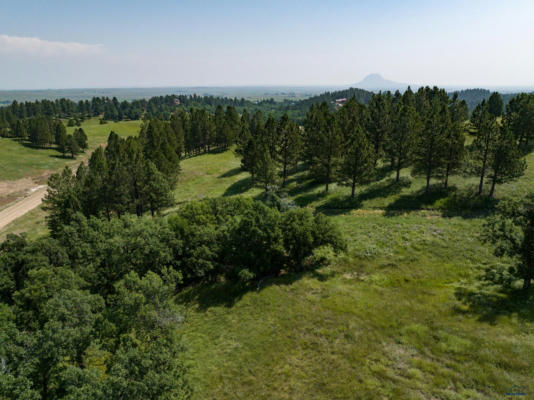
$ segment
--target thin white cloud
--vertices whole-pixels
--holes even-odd
[[[0,53],[15,53],[28,55],[45,56],[55,56],[90,55],[98,53],[103,50],[103,45],[99,44],[86,44],[75,42],[64,42],[44,40],[36,37],[29,37],[9,36],[4,34],[0,34]]]

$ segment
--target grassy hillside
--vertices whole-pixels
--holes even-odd
[[[37,149],[11,138],[0,138],[0,181],[7,180],[14,180],[26,177],[38,177],[42,174],[57,170],[68,164],[76,164],[99,145],[105,143],[110,131],[113,130],[121,136],[133,135],[138,133],[140,125],[140,121],[130,121],[100,125],[98,119],[94,118],[84,122],[82,126],[88,137],[89,150],[83,155],[78,156],[74,162],[69,158],[63,158],[61,154],[55,148],[43,149]],[[75,128],[71,127],[67,129],[68,133],[72,133]]]
[[[298,171],[291,176],[287,191],[297,204],[319,210],[338,222],[348,241],[348,252],[337,257],[326,253],[329,264],[311,272],[265,279],[257,286],[244,288],[222,282],[188,289],[176,298],[184,306],[186,317],[182,330],[197,399],[379,399],[384,398],[421,399],[502,399],[512,385],[520,385],[528,394],[534,391],[532,364],[534,357],[534,309],[530,303],[513,299],[487,300],[485,306],[475,310],[458,301],[454,295],[456,286],[479,273],[481,267],[497,262],[490,247],[481,242],[480,233],[490,202],[470,200],[470,195],[477,182],[475,178],[452,177],[450,191],[435,189],[427,196],[423,194],[423,179],[410,177],[407,169],[400,183],[394,183],[390,172],[385,167],[379,174],[379,181],[358,189],[355,201],[348,199],[349,188],[334,185],[331,193],[324,195],[322,186],[309,181],[304,171]],[[258,197],[263,190],[252,186],[249,175],[239,170],[239,160],[230,151],[184,159],[179,184],[175,192],[177,205],[196,198],[241,195]],[[534,189],[534,173],[531,167],[519,181],[497,187],[497,197],[521,196]],[[5,230],[29,230],[32,237],[44,233],[43,212],[37,209]],[[534,157],[533,153],[526,158],[530,166],[534,165]]]
[[[486,203],[474,205],[474,212],[455,213],[454,204],[466,199],[477,179],[453,177],[452,184],[457,186],[448,192],[436,190],[429,197],[422,194],[423,180],[410,178],[407,170],[401,184],[395,184],[385,171],[381,181],[359,189],[356,201],[347,201],[348,188],[338,187],[325,197],[322,185],[313,185],[302,172],[292,176],[287,191],[299,205],[321,209],[340,224],[349,242],[348,254],[331,259],[331,264],[314,272],[265,280],[260,287],[246,290],[222,283],[188,290],[178,297],[188,311],[184,331],[198,399],[267,399],[438,398],[442,399],[503,398],[509,387],[516,384],[534,391],[531,362],[534,357],[534,310],[514,301],[492,304],[474,312],[455,299],[454,290],[459,283],[476,275],[481,266],[496,262],[490,248],[479,240]],[[204,196],[259,195],[261,190],[251,187],[249,176],[238,169],[239,162],[229,152],[187,159],[182,163],[183,173],[176,195],[179,202]],[[533,188],[533,172],[529,169],[521,181],[498,187],[498,195],[522,195]]]

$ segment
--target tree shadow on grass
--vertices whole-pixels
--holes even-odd
[[[60,159],[68,160],[67,159],[73,160],[76,159],[70,156],[66,155],[65,156],[61,154],[50,154],[49,157]]]
[[[397,182],[393,179],[388,179],[369,186],[363,191],[358,194],[358,200],[361,202],[377,198],[384,198],[396,194],[400,193],[404,188],[410,187],[412,182],[409,178],[402,178]]]
[[[222,174],[217,177],[219,178],[225,178],[235,176],[239,174],[244,171],[239,167],[238,167],[231,169]]]
[[[386,216],[393,216],[401,214],[407,211],[428,210],[433,210],[441,212],[443,217],[450,217],[477,218],[487,215],[493,211],[497,202],[496,200],[487,196],[478,196],[474,188],[459,189],[453,185],[446,189],[440,184],[431,185],[429,192],[427,194],[424,187],[415,192],[403,195],[386,207]]]
[[[303,179],[299,179],[296,177],[286,182],[286,190],[288,194],[293,197],[313,191],[320,186],[324,186],[325,185],[314,180],[309,178]],[[287,185],[293,182],[298,182],[298,184],[294,186],[288,188]]]
[[[393,179],[389,179],[384,181],[378,182],[367,187],[353,198],[347,195],[340,195],[334,196],[327,200],[325,203],[318,207],[320,211],[329,215],[335,215],[342,214],[349,210],[361,208],[364,201],[376,198],[384,198],[398,193],[411,185],[411,181],[407,178],[402,178],[397,182]]]
[[[380,181],[389,176],[392,174],[393,170],[390,165],[384,165],[377,168],[376,167],[375,178],[376,181]]]
[[[306,276],[309,276],[322,282],[326,281],[334,275],[334,273],[324,273],[317,270],[319,265],[308,270],[299,272],[284,273],[278,276],[268,276],[247,283],[233,282],[229,281],[214,283],[205,283],[190,287],[181,291],[177,297],[177,301],[190,304],[198,304],[198,311],[206,311],[213,307],[217,307],[221,306],[229,308],[233,307],[244,295],[250,292],[258,292],[266,289],[272,286],[291,285]]]
[[[338,215],[343,214],[349,210],[357,209],[361,207],[362,203],[358,196],[353,198],[345,195],[341,195],[330,198],[325,203],[318,207],[318,210],[325,214],[332,215]]]
[[[54,146],[41,146],[35,145],[28,141],[17,140],[23,146],[27,148],[38,150],[48,150],[53,149],[57,150],[58,149]]]
[[[294,198],[294,203],[301,207],[305,207],[314,202],[318,201],[322,199],[328,195],[329,194],[324,191],[315,191],[317,192],[313,192],[300,195]]]
[[[454,295],[465,305],[463,307],[459,306],[455,307],[455,312],[459,314],[477,314],[479,320],[493,324],[497,323],[498,318],[502,316],[516,316],[519,320],[527,322],[534,322],[534,292],[532,289],[527,293],[520,290],[511,290],[501,291],[503,292],[493,291],[474,291],[466,294],[458,289]]]
[[[250,189],[254,186],[254,184],[251,177],[249,176],[246,177],[235,182],[228,187],[223,194],[223,196],[230,196],[242,194],[244,193]]]
[[[401,196],[386,207],[386,216],[395,215],[407,211],[412,211],[433,208],[432,206],[439,200],[447,197],[451,191],[457,190],[454,188],[444,189],[442,186],[436,185],[432,185],[427,193],[424,187],[414,192],[405,194]]]

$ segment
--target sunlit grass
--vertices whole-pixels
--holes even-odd
[[[98,118],[93,118],[84,122],[82,126],[88,137],[88,142],[89,148],[84,154],[78,155],[77,159],[63,158],[61,154],[53,147],[43,149],[31,147],[28,143],[24,143],[12,138],[0,138],[0,180],[13,180],[26,177],[37,178],[43,174],[53,172],[61,168],[66,165],[77,165],[82,160],[87,158],[88,154],[98,146],[105,143],[109,134],[112,130],[121,136],[127,136],[137,134],[140,126],[141,121],[127,121],[100,125]],[[76,127],[68,127],[68,133],[72,133]]]
[[[325,213],[338,223],[348,242],[348,252],[330,259],[330,264],[314,271],[271,278],[246,288],[222,282],[188,289],[178,295],[177,300],[186,307],[186,321],[181,328],[197,399],[502,399],[512,385],[521,385],[528,394],[534,391],[532,364],[534,357],[534,310],[531,303],[512,304],[506,309],[488,308],[484,314],[470,310],[454,297],[457,284],[474,277],[482,266],[497,262],[491,248],[480,241],[485,212],[446,212],[445,206],[456,192],[468,199],[478,180],[474,177],[452,176],[450,191],[442,191],[436,179],[430,195],[423,195],[424,179],[411,177],[409,169],[403,170],[401,184],[394,184],[392,172],[385,168],[379,172],[379,181],[358,188],[355,200],[349,199],[349,187],[333,185],[330,193],[325,194],[323,185],[312,182],[304,170],[291,175],[286,190],[296,203]],[[182,172],[174,195],[178,205],[197,198],[242,195],[256,197],[264,190],[252,185],[249,174],[239,169],[239,160],[229,151],[184,159],[181,164]],[[497,186],[497,197],[522,196],[534,189],[534,173],[530,167],[519,181]],[[42,211],[34,210],[8,229],[20,231],[27,227],[32,236],[45,231]],[[528,165],[534,165],[534,155],[528,154]]]

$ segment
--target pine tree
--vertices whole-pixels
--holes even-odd
[[[92,153],[88,163],[88,171],[82,185],[80,200],[81,200],[83,213],[87,216],[94,215],[99,216],[103,211],[108,217],[110,214],[110,205],[108,201],[106,190],[107,189],[106,182],[108,174],[108,170],[106,156],[102,147],[97,147]]]
[[[270,156],[266,157],[261,154],[264,151],[269,151],[266,145],[265,125],[263,115],[261,111],[257,111],[254,115],[250,122],[250,135],[242,151],[242,156],[241,165],[244,170],[250,172],[253,182],[259,173],[260,157],[264,157],[261,163],[265,169],[263,173],[264,177],[263,180],[268,179],[273,161]]]
[[[174,134],[175,150],[176,153],[179,158],[182,158],[183,153],[185,149],[184,150],[185,137],[184,120],[185,116],[183,112],[175,113],[171,114],[170,125],[172,130]]]
[[[341,156],[343,140],[343,136],[339,128],[336,123],[334,115],[330,111],[326,102],[321,103],[321,104],[311,107],[306,118],[305,125],[307,145],[307,151],[310,163],[310,171],[312,176],[316,179],[325,182],[325,191],[328,192],[330,183],[336,179],[336,175]]]
[[[80,198],[76,178],[69,167],[65,167],[61,173],[53,174],[49,179],[47,192],[43,200],[43,209],[49,212],[47,219],[49,228],[53,236],[57,235],[65,225],[70,223],[75,213],[81,210]]]
[[[215,142],[216,146],[220,147],[224,146],[226,142],[225,121],[225,117],[223,107],[219,104],[216,108],[214,117],[215,133]]]
[[[276,162],[271,156],[269,149],[264,146],[260,146],[257,150],[257,155],[256,157],[254,169],[256,173],[255,177],[256,181],[263,185],[263,186],[267,192],[269,185],[274,185],[277,181],[277,175]]]
[[[505,121],[513,132],[519,145],[527,146],[530,138],[534,132],[534,95],[522,93],[511,99],[506,108]]]
[[[271,159],[275,160],[277,157],[277,148],[279,141],[279,131],[277,128],[277,123],[273,116],[269,116],[266,121],[264,131],[263,138],[262,136],[263,145],[269,153]]]
[[[231,106],[227,106],[225,113],[225,148],[226,148],[234,143],[238,134],[240,129],[240,119],[238,114],[235,108]]]
[[[285,114],[278,123],[278,136],[279,140],[277,147],[278,161],[281,167],[282,182],[282,186],[285,186],[289,168],[297,163],[299,158],[302,142],[300,130],[298,126],[290,120],[287,114]]]
[[[401,103],[395,106],[395,113],[393,127],[389,136],[386,140],[386,147],[390,156],[394,163],[396,171],[396,183],[400,178],[400,170],[410,165],[413,159],[418,143],[419,136],[422,128],[422,124],[414,107]]]
[[[425,193],[428,193],[430,189],[430,180],[434,173],[444,165],[443,159],[446,148],[446,132],[448,116],[449,111],[447,107],[448,98],[445,92],[445,97],[432,93],[430,99],[423,99],[420,103],[421,108],[420,115],[422,114],[423,122],[423,128],[421,129],[415,152],[414,169],[414,173],[422,173],[426,179]]]
[[[503,101],[501,95],[497,92],[493,92],[489,98],[488,101],[488,112],[496,118],[502,116],[503,112]]]
[[[13,136],[22,140],[23,140],[27,139],[28,135],[28,133],[25,121],[26,120],[18,119],[15,125],[13,132]]]
[[[467,118],[468,112],[465,102],[459,102],[458,99],[457,94],[455,94],[449,107],[450,111],[450,121],[445,139],[446,145],[444,160],[444,186],[447,190],[448,186],[449,175],[460,167],[464,158],[465,146],[465,142],[464,123]]]
[[[70,153],[71,154],[71,158],[75,158],[76,154],[80,151],[78,144],[72,135],[67,135],[66,137],[65,148],[66,152]]]
[[[379,159],[381,158],[385,141],[388,136],[389,136],[392,129],[391,112],[392,105],[390,95],[380,93],[373,96],[369,104],[369,121],[368,130],[369,138],[374,150],[374,165],[376,166]]]
[[[348,139],[344,147],[343,158],[340,170],[340,177],[342,183],[348,182],[351,186],[351,197],[354,198],[356,185],[368,182],[373,174],[374,170],[374,154],[373,149],[363,129],[359,124],[353,128],[353,132],[347,135]]]
[[[258,149],[257,151],[256,141],[250,136],[242,151],[241,158],[241,167],[244,171],[248,171],[251,175],[253,182],[255,178],[255,174],[257,167]]]
[[[497,145],[499,137],[499,129],[495,117],[489,113],[489,109],[488,105],[484,100],[474,109],[472,117],[472,122],[477,130],[476,137],[473,143],[472,147],[474,159],[479,163],[478,167],[480,179],[478,190],[478,195],[482,195],[484,180],[487,173],[488,163],[493,152]]]
[[[244,109],[240,119],[238,135],[237,136],[237,145],[235,151],[237,155],[243,156],[244,151],[248,144],[251,137],[250,126],[250,116],[247,110]]]
[[[77,128],[74,132],[73,136],[79,147],[82,151],[87,149],[88,145],[87,140],[88,140],[87,136],[82,128]]]
[[[158,171],[155,165],[150,161],[146,161],[145,173],[143,185],[143,195],[153,217],[154,215],[163,208],[172,205],[173,201],[173,195],[170,187],[164,175]]]
[[[502,183],[516,179],[523,175],[526,168],[525,160],[522,159],[521,154],[518,148],[513,134],[507,125],[503,125],[500,129],[496,145],[492,148],[492,152],[488,166],[490,170],[491,186],[489,196],[493,198],[496,183]]]

